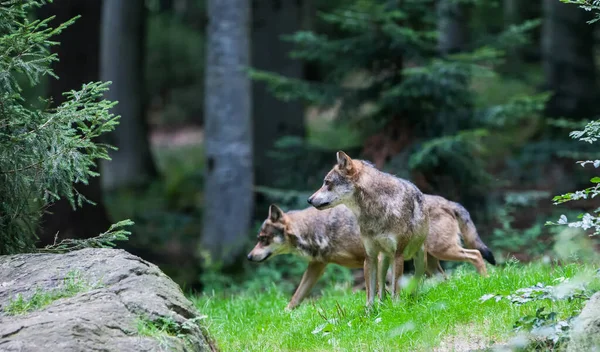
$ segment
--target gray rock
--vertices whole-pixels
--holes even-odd
[[[0,351],[102,351],[210,351],[214,349],[204,330],[198,323],[202,318],[191,302],[185,298],[179,286],[152,264],[122,250],[106,249],[85,249],[65,254],[28,254],[8,256],[0,256]],[[60,298],[37,310],[15,315],[8,314],[6,309],[19,293],[27,301],[37,292],[50,292],[64,287],[66,277],[75,273],[80,277],[78,283],[87,283],[82,291],[71,297]],[[162,316],[175,324],[176,330],[150,336],[141,336],[138,328],[140,321],[154,321]]]
[[[573,321],[571,333],[571,339],[567,347],[567,352],[600,352],[600,292],[594,294],[583,309],[578,317]]]

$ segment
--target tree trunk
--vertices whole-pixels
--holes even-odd
[[[465,50],[468,43],[468,9],[464,4],[460,4],[453,0],[439,0],[437,4],[438,18],[438,27],[439,35],[438,46],[440,53],[444,55],[459,52]]]
[[[293,47],[290,43],[282,41],[280,37],[286,34],[292,34],[302,28],[309,23],[304,15],[310,11],[309,5],[310,1],[294,1],[256,0],[253,3],[252,50],[252,67],[258,69],[278,73],[286,77],[303,79],[303,62],[291,59],[289,54]],[[257,185],[274,185],[276,174],[272,170],[276,168],[281,168],[280,161],[275,160],[269,156],[269,151],[273,149],[275,142],[283,136],[304,136],[304,110],[302,102],[286,102],[278,100],[268,91],[264,82],[253,82],[254,149],[255,153],[255,176]]]
[[[64,101],[63,92],[81,88],[82,84],[98,80],[99,74],[100,18],[101,0],[88,0],[86,1],[57,1],[46,5],[40,8],[39,12],[42,18],[57,16],[50,24],[55,26],[78,15],[83,16],[61,33],[52,39],[62,44],[52,47],[52,51],[58,55],[59,61],[53,63],[53,70],[61,79],[49,79],[48,85],[49,95],[57,106]],[[59,239],[66,238],[87,238],[95,236],[109,228],[110,222],[103,202],[100,177],[91,177],[88,185],[77,184],[77,190],[97,205],[86,204],[74,211],[66,200],[61,200],[52,204],[42,218],[40,235],[40,244],[45,245],[53,242],[55,234],[59,231]]]
[[[144,65],[143,60],[145,29],[145,8],[143,0],[104,0],[102,16],[101,51],[101,81],[113,81],[109,91],[105,95],[106,99],[119,102],[111,111],[116,115],[121,115],[119,126],[108,137],[108,143],[119,149],[110,153],[112,161],[103,160],[101,164],[103,179],[103,186],[105,190],[111,190],[122,187],[142,185],[156,176],[156,169],[152,159],[148,138],[148,131],[144,117],[145,111],[143,88],[144,77],[143,72]]]
[[[208,0],[207,6],[208,12],[206,71],[205,84],[205,150],[206,160],[202,249],[208,251],[214,261],[227,265],[231,264],[241,253],[248,237],[253,207],[253,173],[251,99],[251,85],[245,70],[249,65],[249,31],[250,11],[249,0]]]
[[[546,87],[555,93],[546,107],[548,116],[559,116],[577,118],[589,118],[597,112],[597,90],[594,56],[594,27],[586,23],[591,18],[590,13],[572,4],[565,4],[555,0],[544,0],[544,15],[542,49],[544,71]]]

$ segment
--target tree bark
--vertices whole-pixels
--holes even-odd
[[[242,252],[248,236],[253,208],[253,160],[251,104],[251,85],[245,70],[249,66],[250,14],[250,6],[248,0],[207,0],[208,15],[205,90],[205,152],[206,158],[202,250],[208,251],[212,260],[225,265],[231,264]]]
[[[252,62],[253,68],[277,73],[287,77],[303,79],[303,63],[298,60],[294,60],[289,57],[289,53],[294,48],[292,44],[281,40],[280,36],[292,34],[310,24],[305,15],[311,11],[309,0],[299,1],[255,0],[253,4],[252,49]],[[283,136],[305,136],[304,117],[304,108],[302,102],[286,102],[278,100],[268,91],[264,82],[253,82],[253,114],[254,122],[255,177],[257,185],[274,185],[276,181],[273,169],[282,167],[281,162],[270,157],[269,151],[273,149],[275,142]]]
[[[453,0],[439,0],[437,4],[438,20],[438,28],[439,34],[438,47],[441,54],[445,55],[463,51],[465,50],[468,43],[468,36],[469,32],[468,23],[468,9],[464,4],[460,4]]]
[[[144,66],[145,8],[143,0],[104,0],[102,15],[101,50],[101,81],[113,81],[109,91],[105,95],[106,99],[119,102],[111,112],[121,116],[119,126],[108,137],[108,143],[119,149],[110,153],[112,161],[102,160],[101,167],[103,178],[103,186],[105,190],[112,190],[123,187],[143,185],[156,176],[157,172],[151,155],[148,137],[148,130],[145,119],[145,107],[143,87],[144,78],[143,71]]]
[[[544,16],[542,45],[543,65],[546,87],[555,93],[546,106],[548,116],[579,118],[588,118],[598,112],[597,103],[597,94],[596,75],[594,57],[594,38],[593,31],[594,27],[586,23],[591,18],[590,13],[572,4],[566,4],[553,0],[544,0]]]
[[[50,24],[55,26],[78,15],[83,17],[52,39],[62,44],[52,47],[52,51],[58,55],[60,61],[53,63],[53,70],[61,79],[49,79],[48,85],[49,95],[56,106],[64,101],[63,93],[70,90],[81,88],[82,84],[99,80],[100,18],[101,0],[69,1],[62,0],[48,4],[40,8],[39,13],[43,19],[55,15],[57,17]],[[77,190],[97,205],[86,204],[74,211],[66,200],[61,200],[52,204],[42,218],[39,236],[41,245],[51,244],[54,240],[55,233],[59,232],[59,239],[66,238],[86,238],[95,236],[109,228],[110,222],[103,202],[100,177],[92,177],[88,185],[76,184]]]

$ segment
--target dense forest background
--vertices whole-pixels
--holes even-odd
[[[425,193],[438,194],[466,205],[482,237],[499,258],[515,257],[523,262],[544,257],[559,258],[566,245],[599,249],[598,242],[574,228],[544,226],[544,222],[596,209],[593,201],[555,207],[551,197],[587,186],[594,172],[577,166],[575,160],[600,158],[591,145],[570,139],[569,132],[598,117],[599,93],[597,77],[600,35],[599,26],[586,23],[594,14],[558,0],[529,1],[427,0],[261,0],[245,1],[163,0],[57,0],[30,13],[32,18],[55,17],[48,23],[54,27],[77,16],[82,16],[52,39],[61,43],[51,48],[60,58],[51,65],[59,79],[45,77],[41,85],[25,89],[24,96],[34,105],[38,96],[48,96],[55,105],[64,101],[63,92],[74,90],[91,81],[112,81],[104,97],[119,102],[111,111],[121,117],[119,126],[101,140],[118,148],[110,153],[112,160],[99,163],[100,176],[76,185],[77,191],[94,202],[74,211],[66,199],[51,204],[39,222],[38,247],[66,238],[89,238],[107,230],[112,223],[129,218],[135,222],[130,239],[118,245],[156,264],[187,289],[200,290],[242,284],[247,277],[260,276],[266,281],[300,275],[303,265],[289,258],[276,258],[269,266],[249,264],[244,260],[271,202],[287,210],[305,208],[307,196],[319,187],[338,150],[374,162],[377,167],[413,181]]]

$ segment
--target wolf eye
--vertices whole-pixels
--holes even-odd
[[[331,181],[327,180],[324,180],[324,185],[326,186],[330,186],[331,185]]]

